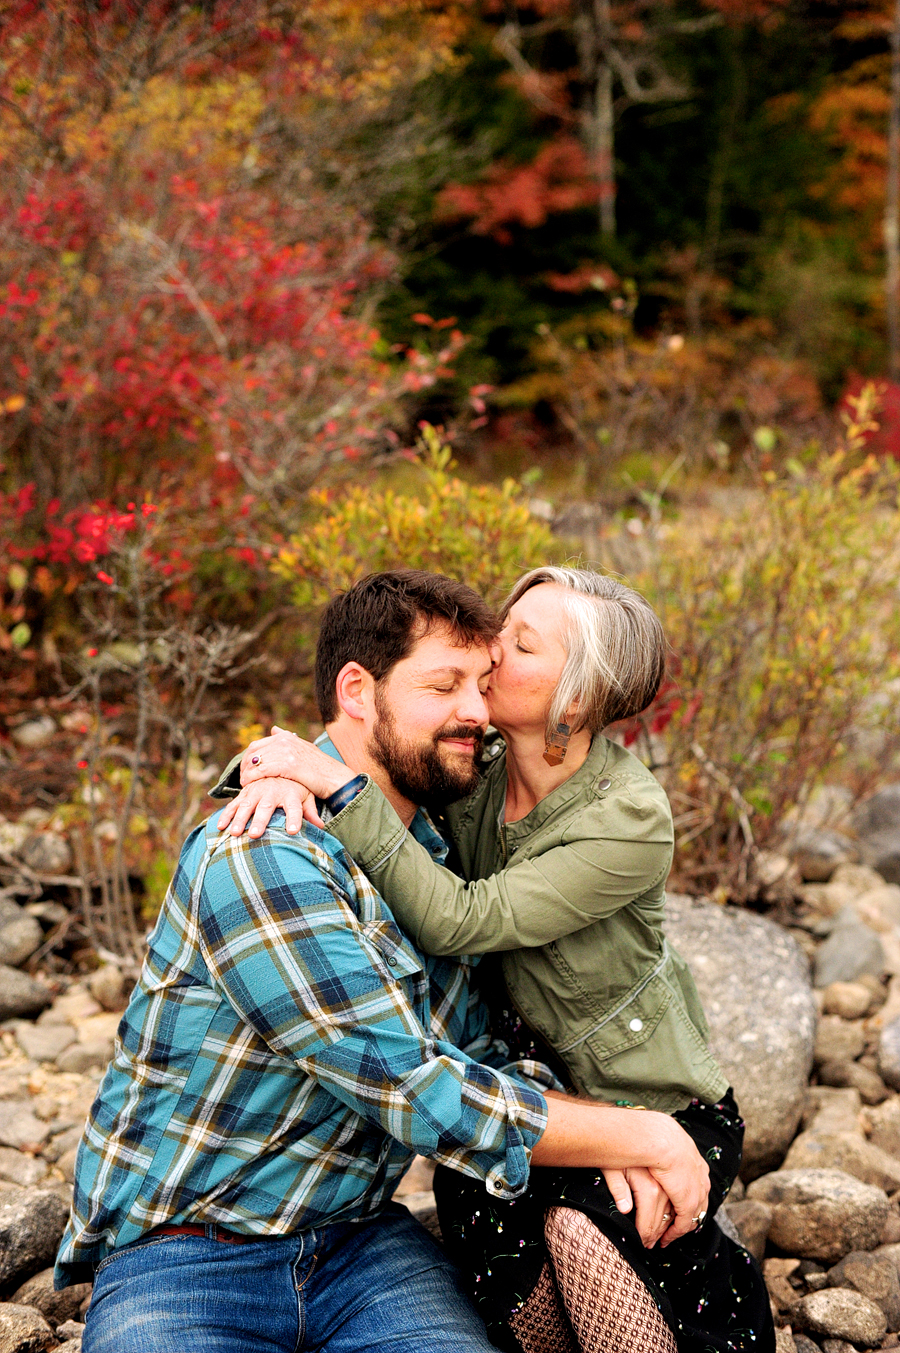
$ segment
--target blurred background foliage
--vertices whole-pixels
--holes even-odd
[[[883,698],[897,677],[895,560],[900,388],[889,381],[883,260],[891,12],[877,0],[853,8],[832,0],[253,0],[0,0],[0,812],[67,812],[111,917],[136,887],[151,897],[217,763],[274,719],[302,730],[316,726],[309,685],[318,608],[328,593],[370,569],[411,562],[460,574],[495,601],[522,568],[578,554],[643,586],[664,610],[673,642],[672,685],[642,725],[626,730],[666,779],[680,821],[682,877],[740,898],[754,895],[754,857],[830,772],[863,789],[897,769]],[[37,710],[53,720],[60,740],[43,759],[9,738]]]

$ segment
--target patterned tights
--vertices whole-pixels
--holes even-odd
[[[675,1338],[639,1277],[615,1247],[584,1214],[569,1208],[549,1208],[545,1221],[545,1238],[553,1265],[546,1264],[531,1296],[509,1322],[525,1353],[678,1353]]]

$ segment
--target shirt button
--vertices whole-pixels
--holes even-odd
[[[635,1017],[629,1023],[629,1029],[634,1032],[640,1032],[643,1028],[643,1021],[639,1018]]]
[[[604,778],[598,783],[597,788],[598,791],[604,791],[610,788],[611,780],[607,778]]]
[[[390,955],[387,960],[388,964],[393,967],[397,967],[398,963],[396,956]]]

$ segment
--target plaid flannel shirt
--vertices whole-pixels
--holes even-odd
[[[480,1179],[499,1197],[517,1197],[527,1186],[530,1151],[547,1123],[544,1097],[504,1064],[503,1047],[490,1044],[483,1005],[470,995],[466,960],[425,958],[399,930],[388,908],[333,836],[306,823],[299,837],[283,831],[283,814],[258,841],[217,832],[215,816],[189,836],[150,942],[141,977],[120,1024],[115,1053],[93,1105],[77,1157],[73,1209],[57,1260],[57,1285],[83,1280],[105,1256],[162,1223],[218,1223],[238,1232],[275,1237],[331,1222],[373,1216],[388,1199],[416,1151]],[[411,830],[439,859],[446,847],[420,813]]]

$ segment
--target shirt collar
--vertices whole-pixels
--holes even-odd
[[[443,863],[448,853],[448,844],[438,831],[426,810],[419,806],[409,827],[410,833],[429,853],[436,862]],[[343,759],[327,732],[323,732],[315,741],[315,745],[330,756],[343,763]]]

